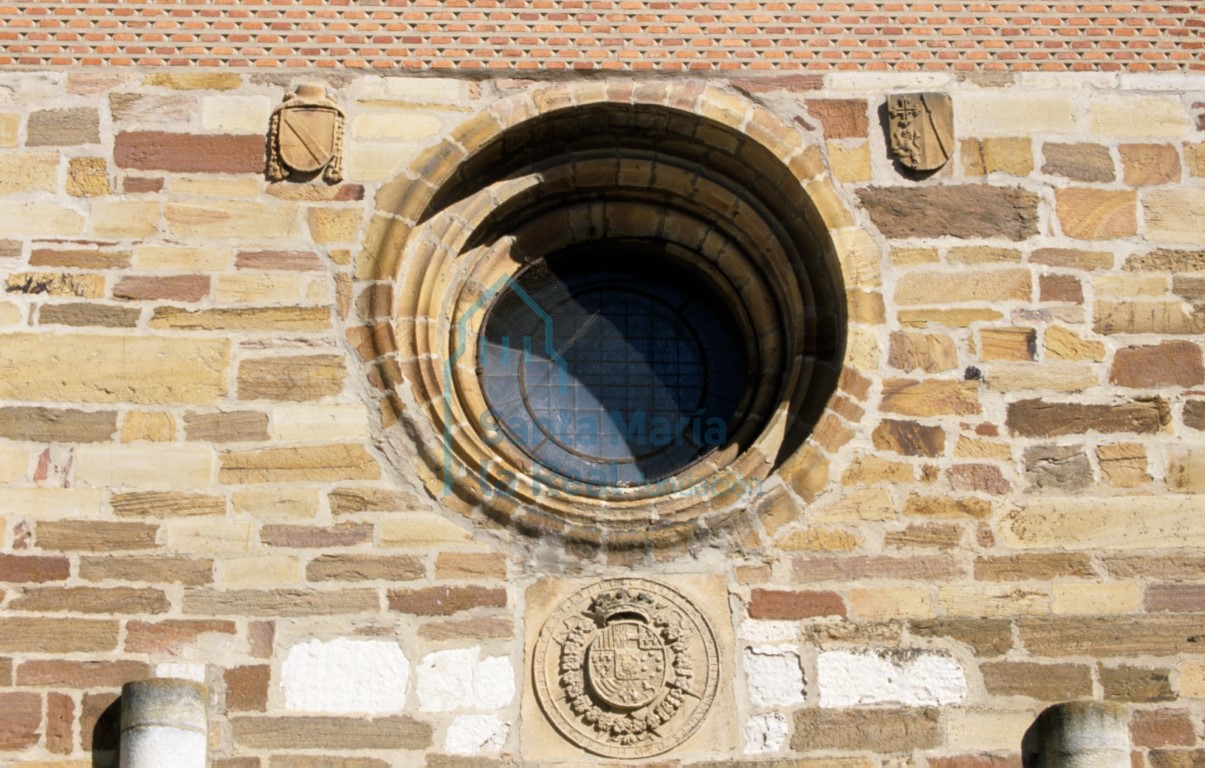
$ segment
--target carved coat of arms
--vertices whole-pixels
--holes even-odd
[[[914,171],[925,172],[940,169],[952,155],[954,139],[952,103],[948,95],[935,93],[893,94],[887,98],[890,145],[892,152],[902,165]]]
[[[292,174],[309,175],[321,172],[324,180],[332,184],[342,181],[342,155],[345,115],[321,83],[305,83],[294,92],[285,96],[283,103],[276,107],[271,117],[269,136],[269,153],[266,175],[269,181],[282,181]]]
[[[714,634],[698,608],[680,593],[666,585],[642,579],[610,579],[581,590],[567,599],[542,627],[532,660],[536,697],[547,718],[566,739],[589,752],[609,757],[634,758],[659,755],[686,741],[700,727],[716,695],[719,675],[718,651]]]

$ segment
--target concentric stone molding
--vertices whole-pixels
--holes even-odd
[[[867,277],[866,239],[824,172],[823,155],[790,125],[744,98],[705,84],[601,82],[554,85],[497,101],[418,157],[404,174],[380,190],[362,261],[380,285],[370,312],[378,328],[374,379],[385,392],[386,409],[401,425],[389,435],[397,447],[417,446],[431,492],[460,499],[458,507],[506,521],[520,529],[609,545],[676,540],[695,527],[711,527],[743,505],[741,495],[794,457],[823,410],[845,364],[845,271]],[[722,287],[746,321],[746,335],[760,362],[743,419],[725,446],[682,475],[657,486],[588,493],[556,479],[534,478],[523,457],[491,433],[472,355],[485,306],[522,266],[561,248],[623,237],[656,239],[674,257]],[[823,463],[814,450],[807,460]]]

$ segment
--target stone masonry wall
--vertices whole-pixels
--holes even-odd
[[[418,461],[384,451],[382,434],[395,414],[378,406],[383,383],[371,366],[389,329],[370,317],[377,254],[366,238],[381,189],[426,149],[506,99],[539,113],[557,87],[529,81],[332,74],[329,82],[348,115],[344,183],[266,183],[263,141],[270,113],[301,73],[124,69],[0,73],[0,759],[6,765],[70,768],[111,764],[113,703],[124,681],[153,676],[186,676],[209,683],[215,768],[277,768],[523,765],[526,597],[539,578],[714,574],[727,586],[707,610],[732,627],[722,660],[732,694],[721,715],[736,737],[721,747],[658,758],[654,765],[982,768],[1020,765],[1021,736],[1048,703],[1084,697],[1129,706],[1135,767],[1205,766],[1205,81],[1195,75],[1023,74],[1003,80],[945,74],[829,73],[811,80],[682,80],[700,110],[771,111],[814,163],[818,208],[839,226],[850,319],[846,374],[819,427],[726,528],[675,547],[607,551],[562,546],[471,520],[455,501],[427,491]],[[887,155],[881,108],[887,94],[924,89],[952,96],[958,149],[947,167],[923,181],[901,175]],[[670,99],[625,80],[593,81],[597,98]]]

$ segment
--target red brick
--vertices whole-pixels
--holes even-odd
[[[74,736],[73,730],[75,714],[75,708],[73,700],[67,695],[59,693],[50,693],[47,697],[46,731],[45,738],[47,750],[53,754],[65,755],[73,752]]]
[[[16,751],[30,748],[37,744],[40,735],[39,731],[42,721],[42,697],[34,693],[20,692],[0,693],[0,751]]]
[[[114,159],[118,167],[140,170],[152,170],[187,173],[193,172],[210,173],[260,173],[265,164],[265,138],[261,135],[199,135],[150,131],[117,133],[114,147]]]
[[[753,589],[751,594],[748,610],[751,619],[775,619],[792,620],[815,617],[830,616],[846,616],[846,607],[840,596],[834,592],[820,591],[800,591]]]

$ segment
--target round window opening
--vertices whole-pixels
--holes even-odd
[[[562,250],[516,274],[488,308],[480,338],[479,371],[483,393],[499,433],[544,470],[597,487],[627,487],[656,483],[682,472],[730,442],[748,404],[748,379],[758,367],[756,351],[746,343],[751,324],[731,299],[732,286],[722,285],[695,265],[674,255],[657,241],[619,240]]]

